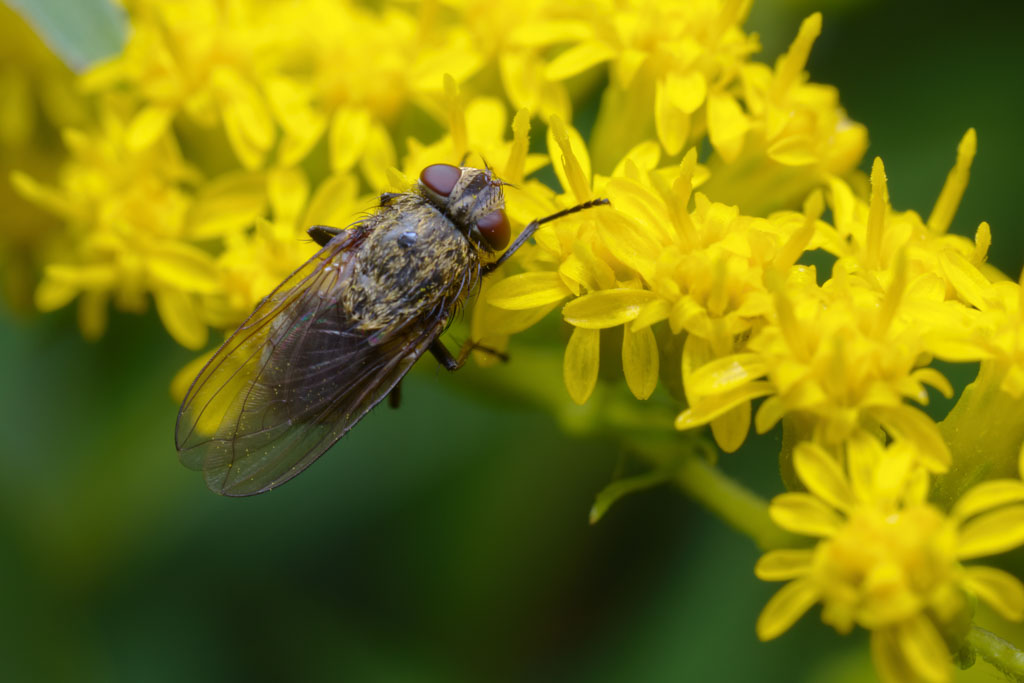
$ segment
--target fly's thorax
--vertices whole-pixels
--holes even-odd
[[[433,203],[416,193],[408,193],[398,197],[367,220],[369,233],[360,248],[349,283],[339,302],[353,318],[361,321],[363,329],[384,329],[434,312],[449,311],[472,291],[480,277],[481,260],[478,251],[457,228]]]

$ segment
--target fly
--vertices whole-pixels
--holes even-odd
[[[407,192],[382,194],[379,209],[347,230],[315,225],[307,232],[322,248],[266,297],[205,365],[188,390],[178,414],[174,440],[184,465],[203,472],[209,489],[228,496],[247,496],[269,491],[299,474],[349,431],[367,412],[394,390],[418,358],[428,351],[448,370],[458,370],[465,356],[454,357],[439,339],[457,310],[480,282],[519,249],[542,223],[609,202],[605,199],[592,200],[530,223],[509,247],[510,228],[504,205],[502,182],[491,171],[436,163],[423,170],[416,185]]]

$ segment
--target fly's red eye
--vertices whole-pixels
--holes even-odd
[[[503,249],[508,245],[510,238],[510,226],[508,218],[503,210],[498,210],[486,215],[477,221],[477,226],[481,234],[493,250],[497,251]]]
[[[461,170],[457,167],[446,164],[434,164],[423,169],[420,176],[420,182],[425,186],[437,194],[443,197],[447,197],[453,190],[461,175]]]

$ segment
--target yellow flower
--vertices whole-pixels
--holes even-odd
[[[255,305],[318,249],[305,232],[310,225],[348,226],[357,211],[373,204],[373,197],[357,196],[358,180],[351,174],[334,175],[325,179],[311,196],[308,177],[299,169],[276,168],[268,171],[266,189],[272,219],[256,217],[254,229],[229,233],[224,237],[224,249],[217,259],[217,270],[220,281],[216,292],[202,299],[204,317],[214,327],[230,330],[237,326],[254,309]]]
[[[146,151],[136,152],[128,147],[126,122],[118,103],[108,100],[101,111],[100,130],[93,133],[68,128],[63,135],[73,160],[65,166],[59,188],[48,188],[20,173],[14,177],[16,187],[27,197],[62,216],[68,222],[69,238],[75,246],[74,256],[47,266],[35,297],[39,310],[54,310],[79,297],[79,323],[86,338],[96,338],[104,332],[108,299],[112,298],[120,309],[135,312],[146,309],[146,293],[153,293],[159,315],[173,337],[188,348],[200,348],[206,341],[206,327],[198,313],[196,295],[212,293],[217,288],[212,260],[206,253],[182,240],[191,201],[188,186],[198,181],[197,172],[182,159],[172,140],[166,137]]]
[[[132,31],[121,55],[92,68],[82,79],[83,87],[89,92],[108,92],[120,87],[131,93],[140,105],[127,124],[125,144],[132,150],[144,149],[162,138],[179,112],[186,113],[190,121],[208,130],[221,122],[233,150],[242,164],[249,169],[261,166],[276,136],[269,105],[258,87],[253,47],[270,41],[278,27],[270,24],[249,23],[251,8],[236,2],[230,8],[205,0],[186,0],[177,3],[131,2],[126,8],[132,13]]]
[[[872,656],[881,677],[887,681],[948,681],[950,653],[962,639],[970,617],[969,595],[982,599],[1007,619],[1024,619],[1024,585],[1012,575],[991,567],[961,565],[962,561],[1006,551],[1024,544],[1024,484],[1019,479],[990,482],[974,488],[959,500],[948,517],[925,500],[929,478],[916,463],[916,454],[903,441],[884,447],[872,436],[862,435],[847,442],[842,463],[819,446],[805,441],[794,450],[794,466],[809,493],[786,493],[774,498],[770,511],[775,522],[789,531],[821,539],[813,549],[773,550],[762,557],[755,570],[759,578],[770,581],[789,581],[767,604],[757,622],[758,636],[765,641],[783,634],[813,603],[822,603],[822,620],[845,634],[856,624],[871,631]]]
[[[906,284],[895,285],[884,297],[847,279],[835,279],[820,288],[813,284],[776,291],[770,323],[751,339],[744,351],[705,364],[689,377],[692,406],[677,417],[676,428],[684,429],[703,424],[729,408],[749,402],[751,392],[768,396],[756,412],[755,425],[760,434],[772,428],[784,415],[793,418],[801,436],[832,448],[864,430],[872,431],[880,428],[915,445],[922,463],[933,473],[947,470],[951,455],[934,422],[922,412],[904,403],[904,397],[927,404],[926,384],[950,397],[953,388],[936,369],[920,367],[925,349],[918,321],[900,309]]]
[[[0,236],[0,289],[16,311],[29,311],[32,307],[32,291],[45,262],[59,255],[63,246],[59,239],[59,225],[56,219],[29,202],[17,192],[10,179],[12,171],[19,170],[51,181],[56,178],[63,153],[57,132],[60,127],[79,123],[87,117],[84,103],[73,93],[73,75],[8,5],[0,4],[0,206],[4,206],[4,221]]]
[[[964,391],[957,403],[940,425],[943,436],[957,454],[957,469],[937,482],[937,499],[947,503],[958,498],[965,488],[980,480],[1008,476],[1013,470],[1016,454],[1024,440],[1024,286],[1023,282],[1002,281],[991,284],[986,292],[982,311],[968,320],[952,321],[943,331],[943,351],[967,360],[981,359],[977,377]]]
[[[677,3],[623,3],[605,10],[605,14],[582,29],[569,47],[547,65],[547,74],[559,79],[571,77],[599,63],[608,62],[609,83],[592,137],[594,160],[598,169],[611,169],[633,146],[655,136],[669,156],[677,155],[709,131],[717,142],[724,118],[713,115],[720,103],[731,98],[743,62],[760,47],[756,37],[745,34],[740,27],[749,9],[749,3],[710,0]]]
[[[807,82],[804,70],[813,42],[821,32],[822,18],[819,12],[805,19],[788,52],[779,59],[773,69],[762,63],[749,61],[739,66],[741,89],[723,91],[709,97],[707,116],[708,137],[716,153],[708,161],[712,176],[703,190],[713,199],[738,206],[744,212],[762,215],[778,209],[795,207],[812,190],[829,180],[849,174],[855,170],[867,147],[867,132],[864,126],[850,120],[839,104],[838,92],[834,87]]]
[[[122,311],[141,312],[147,308],[147,296],[151,294],[161,319],[171,336],[188,348],[197,349],[206,344],[208,321],[201,298],[220,293],[221,281],[213,257],[196,243],[220,238],[248,225],[263,211],[265,189],[263,175],[227,175],[207,182],[198,195],[193,188],[203,180],[199,172],[183,158],[173,138],[167,135],[145,149],[134,149],[129,143],[128,109],[120,98],[107,98],[101,104],[98,130],[65,129],[63,138],[71,154],[57,187],[49,187],[20,172],[12,176],[16,187],[24,196],[66,220],[66,233],[61,240],[67,252],[47,265],[34,295],[38,310],[52,311],[78,299],[79,324],[85,337],[93,339],[103,334],[110,300]]]
[[[983,271],[991,236],[987,223],[979,225],[975,242],[947,232],[967,182],[970,165],[976,150],[976,134],[971,128],[960,142],[956,162],[926,223],[915,211],[895,212],[891,207],[884,167],[880,159],[875,159],[871,174],[871,197],[867,202],[857,198],[847,183],[834,178],[829,182],[834,228],[827,227],[819,232],[819,246],[837,258],[834,269],[872,282],[883,292],[893,277],[893,271],[900,254],[905,252],[908,268],[907,279],[932,288],[941,287],[941,300],[956,301],[966,306],[983,310],[988,307],[993,284]],[[981,356],[965,358],[953,343],[948,350],[938,347],[934,349],[939,355],[955,360],[975,360]],[[943,306],[946,310],[936,316],[929,316],[927,311],[920,311],[921,316],[933,318],[931,323],[941,325],[943,317],[958,314]],[[956,338],[963,335],[953,334],[955,325],[947,325],[936,341]]]
[[[146,0],[128,3],[133,30],[121,56],[93,68],[82,81],[88,91],[101,92],[120,87],[133,94],[140,106],[130,122],[128,141],[132,148],[144,148],[159,138],[181,114],[196,129],[182,128],[183,135],[201,145],[207,142],[202,133],[220,126],[239,162],[247,169],[260,169],[276,144],[277,163],[288,167],[303,160],[326,132],[334,171],[343,173],[362,158],[384,153],[394,163],[393,143],[385,127],[410,100],[440,90],[441,74],[449,72],[464,80],[483,64],[464,26],[433,26],[400,9],[371,10],[354,3],[316,0],[287,3],[236,2],[227,5],[209,0],[187,0],[170,4]],[[383,177],[367,178],[373,184],[383,184]]]
[[[927,225],[915,212],[894,213],[890,207],[883,165],[877,158],[872,169],[872,191],[869,203],[856,199],[845,182],[831,182],[834,228],[819,221],[810,244],[837,255],[831,278],[822,288],[792,278],[776,286],[767,325],[738,352],[695,367],[686,387],[690,406],[677,420],[677,428],[688,428],[712,421],[760,396],[770,396],[758,409],[755,425],[762,434],[784,417],[806,438],[828,445],[837,445],[857,430],[881,428],[918,444],[918,451],[933,473],[945,471],[950,463],[949,449],[936,425],[922,413],[903,402],[904,397],[927,404],[926,384],[951,397],[952,387],[937,370],[925,366],[933,355],[952,361],[969,361],[988,357],[992,352],[964,334],[966,329],[989,340],[992,330],[985,327],[976,309],[994,309],[996,289],[980,270],[987,247],[987,226],[981,226],[977,243],[945,233],[964,187],[975,144],[974,133],[969,130],[961,144],[958,159]],[[715,432],[721,446],[742,441],[746,423],[736,422],[732,437]]]

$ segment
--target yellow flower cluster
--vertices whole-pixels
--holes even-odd
[[[43,209],[20,196],[10,178],[12,173],[29,171],[40,178],[55,179],[63,155],[59,142],[58,129],[85,120],[86,108],[81,99],[74,94],[72,73],[7,5],[0,4],[0,206],[4,206],[5,218],[0,234],[0,291],[17,311],[30,311],[37,271],[43,264],[64,254],[59,221]]]
[[[334,0],[184,0],[175,3],[129,0],[130,39],[121,54],[80,77],[96,115],[62,130],[68,157],[55,184],[43,183],[31,169],[12,176],[19,193],[64,219],[63,252],[47,255],[34,301],[48,311],[77,300],[84,334],[100,336],[111,300],[121,310],[142,311],[151,297],[168,332],[189,349],[205,347],[209,329],[231,330],[268,291],[314,251],[302,232],[311,224],[345,225],[384,188],[403,188],[430,162],[487,162],[507,183],[508,214],[516,225],[599,196],[613,205],[547,224],[482,290],[472,313],[471,338],[497,350],[556,309],[571,329],[564,355],[563,382],[575,403],[587,402],[611,361],[634,397],[644,400],[661,390],[680,405],[674,426],[681,431],[707,425],[725,453],[781,423],[785,432],[782,479],[791,490],[771,502],[771,519],[789,531],[820,539],[814,548],[770,551],[757,566],[761,579],[790,581],[767,606],[756,628],[764,640],[781,634],[815,602],[823,603],[823,620],[845,633],[855,625],[871,630],[875,663],[885,680],[948,681],[951,655],[962,645],[975,595],[1009,618],[1024,617],[1024,585],[1006,573],[960,562],[1024,545],[1024,490],[1017,464],[1024,438],[1024,297],[1021,286],[984,264],[992,236],[983,222],[973,241],[948,233],[977,147],[973,129],[963,138],[956,163],[929,218],[891,208],[883,165],[875,159],[868,187],[856,168],[866,151],[867,130],[846,117],[835,88],[810,82],[804,68],[823,21],[818,13],[804,20],[790,48],[772,67],[756,60],[757,39],[741,30],[750,3],[739,0],[496,3],[480,0],[368,5]],[[942,424],[921,411],[931,389],[950,397],[954,391],[932,360],[981,363],[980,375]],[[573,107],[600,101],[587,139],[572,126]],[[557,192],[530,175],[550,164],[562,190]],[[546,131],[546,154],[530,150],[531,125]],[[830,273],[808,264],[811,251],[831,257]]]
[[[822,619],[844,634],[857,624],[871,630],[871,649],[878,671],[886,681],[948,681],[949,644],[962,643],[969,623],[966,595],[978,596],[1007,619],[1024,619],[1024,585],[1014,576],[990,566],[962,566],[960,561],[1000,553],[1024,543],[1024,485],[1020,478],[991,480],[974,487],[945,514],[927,501],[929,477],[916,463],[918,457],[905,441],[884,446],[876,439],[864,434],[845,443],[842,466],[830,452],[808,441],[798,445],[794,455],[795,470],[808,491],[778,495],[771,507],[772,518],[786,530],[823,539],[812,549],[776,550],[763,555],[756,568],[757,575],[767,581],[790,581],[767,604],[757,623],[758,636],[766,640],[781,634],[815,602],[822,602]],[[1024,450],[1019,461],[1024,475]]]

